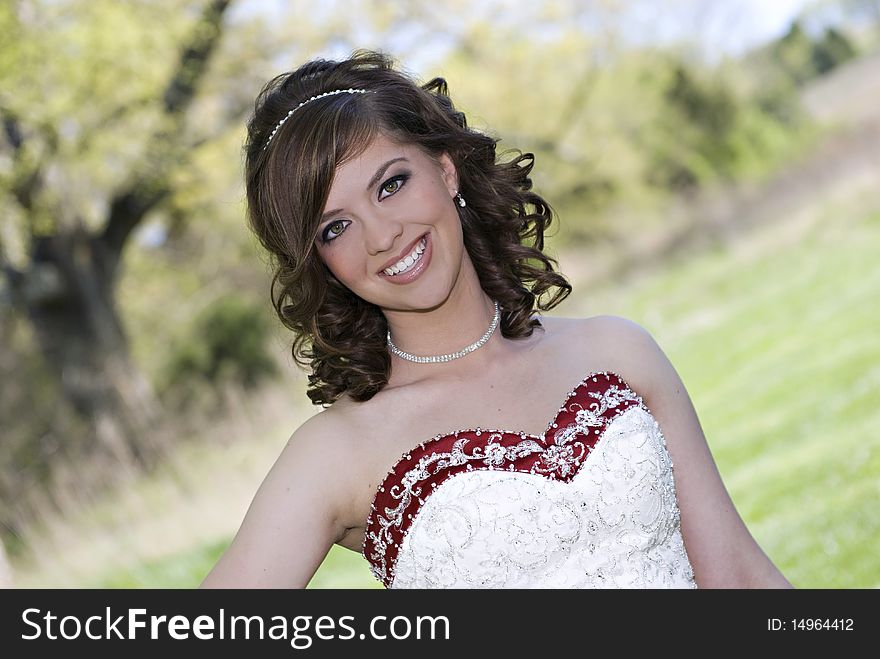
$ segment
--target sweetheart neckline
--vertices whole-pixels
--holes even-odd
[[[577,383],[569,389],[562,403],[552,415],[544,431],[539,435],[513,430],[478,427],[458,429],[433,435],[403,452],[380,479],[373,494],[370,504],[370,508],[364,523],[364,535],[361,545],[361,555],[366,558],[366,546],[367,534],[374,511],[374,507],[385,481],[408,456],[417,449],[423,449],[429,444],[462,433],[479,431],[489,433],[501,433],[539,440],[546,438],[547,433],[552,429],[553,425],[576,394],[578,388],[597,375],[613,376],[620,380],[621,384],[628,389],[632,390],[622,376],[615,371],[605,370],[601,371],[591,371]]]

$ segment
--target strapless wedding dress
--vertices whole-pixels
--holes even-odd
[[[693,571],[683,543],[671,461],[660,426],[642,400],[617,373],[605,371],[591,373],[572,390],[541,436],[516,431],[474,428],[436,435],[401,456],[378,487],[366,525],[363,553],[374,576],[388,588],[696,588]]]

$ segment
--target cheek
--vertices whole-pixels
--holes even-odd
[[[439,216],[444,214],[446,210],[446,204],[448,197],[446,188],[439,182],[433,182],[429,185],[422,185],[412,190],[412,194],[408,197],[406,206],[411,218],[435,219]]]
[[[332,274],[342,283],[347,285],[355,273],[356,269],[354,266],[353,260],[344,253],[344,249],[336,248],[333,253],[325,256],[325,264]]]
[[[353,248],[349,245],[340,245],[332,249],[325,250],[323,257],[324,264],[330,272],[344,287],[357,294],[367,275],[367,262],[363,254],[359,252],[357,248]],[[351,243],[353,236],[342,236],[339,241],[347,239]]]

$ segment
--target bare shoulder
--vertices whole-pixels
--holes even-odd
[[[310,417],[293,432],[282,454],[300,454],[308,456],[314,467],[329,470],[334,474],[334,481],[341,477],[340,468],[350,461],[350,452],[353,446],[352,437],[356,431],[358,424],[356,412],[359,407],[341,399],[334,404]]]
[[[302,443],[304,451],[316,457],[311,461],[320,471],[327,486],[327,496],[332,498],[339,525],[340,537],[344,536],[354,520],[360,519],[358,512],[353,510],[366,478],[364,467],[368,457],[363,454],[364,446],[371,443],[364,441],[370,429],[379,424],[382,414],[378,401],[356,402],[344,395],[329,407],[314,415],[295,432],[289,444],[294,451],[299,452],[291,443]]]
[[[287,477],[306,478],[313,483],[315,493],[322,498],[333,515],[337,539],[344,534],[350,490],[348,486],[352,477],[350,446],[355,426],[344,405],[334,405],[309,417],[291,434],[278,459],[274,468],[283,480]]]
[[[294,431],[258,489],[238,531],[224,554],[204,580],[202,587],[292,587],[305,588],[335,542],[345,535],[347,461],[341,458],[343,431],[337,416],[325,411],[309,418]]]
[[[612,370],[622,377],[633,390],[647,400],[651,399],[656,391],[672,386],[681,387],[681,381],[665,354],[649,330],[631,319],[614,315],[598,315],[586,318],[558,319],[566,321],[563,326],[569,345],[575,345],[596,355],[597,363],[608,364],[603,370]]]

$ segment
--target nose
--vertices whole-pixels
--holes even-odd
[[[389,217],[372,214],[363,218],[363,233],[365,246],[370,256],[376,256],[391,251],[396,247],[400,247],[398,238],[403,232],[403,224],[399,221]]]

